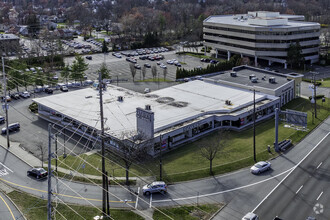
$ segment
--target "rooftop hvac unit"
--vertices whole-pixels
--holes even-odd
[[[149,105],[145,105],[145,110],[151,110],[151,106]]]
[[[257,83],[258,82],[258,78],[256,77],[252,77],[251,80],[252,83]]]
[[[233,77],[237,77],[237,73],[235,71],[231,71],[233,72],[230,72],[230,76]]]
[[[256,76],[255,74],[252,74],[250,75],[249,76],[250,81],[253,77],[257,77]]]
[[[118,96],[118,101],[121,102],[123,101],[123,97],[122,96]]]
[[[226,99],[225,104],[229,105],[233,105],[232,104],[230,100],[227,100]]]
[[[273,83],[272,84],[276,83],[276,81],[275,77],[270,77],[269,79],[269,83]]]

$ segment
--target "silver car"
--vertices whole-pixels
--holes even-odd
[[[250,173],[257,174],[261,173],[270,169],[271,165],[271,163],[269,162],[261,161],[257,163],[252,166],[250,170],[252,172]]]
[[[162,193],[166,193],[167,191],[167,184],[166,186],[165,182],[161,181],[157,181],[150,184],[146,184],[148,185],[143,186],[142,191],[143,189],[143,194],[146,195],[150,195],[152,193],[158,193],[156,192]]]
[[[251,212],[247,213],[242,219],[243,220],[258,220],[259,219],[257,215]]]

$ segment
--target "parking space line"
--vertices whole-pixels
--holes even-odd
[[[150,194],[150,201],[149,208],[153,207],[152,206],[152,194]]]
[[[321,196],[322,196],[323,192],[323,190],[319,195],[316,200],[318,201]]]
[[[135,207],[136,210],[138,205],[139,195],[140,187],[138,187],[137,197]]]
[[[323,162],[322,162],[317,166],[316,170],[317,169],[321,166]]]
[[[298,194],[298,193],[303,187],[303,185],[299,186],[301,187],[296,191],[296,194]]]

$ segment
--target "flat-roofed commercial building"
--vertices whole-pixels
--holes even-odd
[[[19,41],[20,39],[19,37],[13,34],[0,34],[0,55],[2,56],[11,55],[14,51],[14,53],[18,53],[20,49]]]
[[[280,15],[279,12],[269,12],[260,11],[256,12],[248,12],[248,14],[211,16],[204,20],[203,24],[204,40],[204,45],[214,48],[217,56],[219,52],[226,51],[229,60],[232,54],[239,54],[242,56],[253,57],[256,67],[259,59],[267,60],[270,66],[274,62],[283,64],[286,69],[287,65],[287,52],[291,43],[299,42],[302,49],[302,54],[307,63],[313,63],[317,62],[319,58],[320,30],[320,24],[318,23],[301,21],[304,16],[294,15]]]
[[[244,88],[205,81],[195,80],[149,93],[143,94],[111,85],[103,92],[105,125],[106,145],[115,149],[120,149],[118,143],[124,139],[123,132],[143,134],[144,140],[151,140],[154,144],[149,153],[154,155],[159,153],[160,140],[162,148],[166,150],[196,139],[212,131],[222,128],[240,130],[252,125],[253,121],[253,91]],[[98,91],[92,88],[88,88],[46,97],[33,99],[38,105],[38,113],[39,117],[62,126],[69,130],[94,141],[99,141],[100,127],[99,102]],[[256,105],[256,120],[261,121],[273,117],[275,108],[280,107],[280,98],[263,92],[257,92],[255,97]]]

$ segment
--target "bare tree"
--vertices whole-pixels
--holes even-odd
[[[145,79],[146,73],[146,68],[147,67],[143,66],[141,72],[142,70],[143,81]]]
[[[141,135],[136,134],[132,132],[123,132],[122,135],[122,140],[119,144],[119,148],[122,155],[121,159],[122,159],[125,165],[126,173],[126,185],[129,185],[129,170],[131,166],[134,162],[139,162],[144,161],[147,159],[148,155],[148,151],[152,145],[151,146],[151,141],[149,140],[144,139]]]
[[[164,68],[163,70],[164,80],[164,82],[168,73],[167,68]]]
[[[42,142],[38,142],[36,145],[39,152],[39,156],[41,157],[41,167],[43,167],[43,162],[46,155],[47,149],[46,151],[46,147]]]
[[[153,65],[151,70],[153,78],[154,80],[156,78],[157,74],[157,67],[154,65]]]
[[[136,73],[136,69],[133,63],[128,64],[130,65],[130,69],[133,79],[133,83],[134,81],[134,80]]]
[[[224,130],[221,130],[217,132],[216,137],[216,138],[209,140],[211,139],[206,139],[206,140],[202,142],[202,146],[200,149],[200,155],[210,161],[210,174],[213,175],[212,164],[213,160],[219,151],[223,150],[222,149],[225,145],[225,140],[226,142]]]

